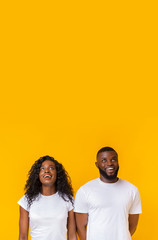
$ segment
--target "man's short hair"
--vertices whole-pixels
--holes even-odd
[[[109,147],[105,147],[101,148],[97,153],[97,156],[96,157],[98,158],[99,153],[109,151],[114,151],[117,155],[117,153],[113,148]]]

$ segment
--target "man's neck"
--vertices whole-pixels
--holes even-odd
[[[114,183],[118,181],[118,177],[117,177],[114,179],[110,180],[105,178],[101,175],[100,176],[100,180],[106,183]]]

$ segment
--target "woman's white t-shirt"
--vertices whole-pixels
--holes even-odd
[[[57,193],[54,194],[49,196],[45,196],[41,194],[40,193],[36,199],[35,199],[30,207],[28,207],[28,204],[27,199],[25,195],[18,201],[18,204],[27,211],[29,212],[30,228],[31,240],[66,240],[67,238],[67,224],[68,212],[72,210],[73,208],[72,203],[68,200],[66,201]]]

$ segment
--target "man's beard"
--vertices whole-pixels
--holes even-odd
[[[119,165],[117,169],[116,169],[114,174],[109,176],[110,175],[106,175],[108,174],[104,171],[99,167],[98,166],[100,174],[106,179],[111,181],[112,180],[116,179],[117,177],[118,172],[119,168]]]

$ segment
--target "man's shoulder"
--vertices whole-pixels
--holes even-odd
[[[94,187],[98,185],[98,178],[91,180],[86,183],[79,188],[79,190],[80,190],[83,191],[81,190],[85,191],[92,188],[93,187]]]
[[[137,191],[138,190],[136,186],[130,182],[126,180],[120,179],[119,180],[120,184],[123,186],[128,188],[129,189],[134,190],[132,191]]]

